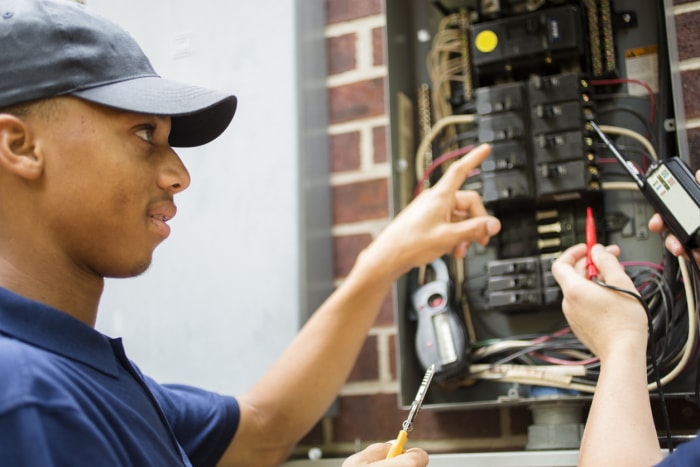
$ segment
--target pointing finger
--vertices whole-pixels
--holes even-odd
[[[449,192],[455,192],[461,187],[469,173],[471,171],[479,166],[483,160],[487,158],[490,153],[491,149],[490,145],[486,144],[482,144],[468,153],[460,159],[449,166],[445,173],[433,188],[437,190],[443,190]]]

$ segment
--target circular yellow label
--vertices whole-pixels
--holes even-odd
[[[498,43],[498,37],[495,32],[489,30],[485,30],[478,33],[475,39],[475,46],[478,51],[484,53],[490,53],[497,47]]]

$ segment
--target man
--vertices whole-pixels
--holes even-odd
[[[586,278],[586,245],[577,245],[564,252],[553,264],[552,271],[564,294],[563,311],[574,333],[601,361],[600,375],[583,436],[579,458],[579,466],[592,466],[639,467],[657,465],[666,466],[687,466],[700,464],[700,439],[686,443],[663,460],[651,410],[647,385],[646,349],[648,336],[648,322],[644,309],[634,297],[602,287]],[[617,258],[620,252],[618,247],[596,245],[591,252],[602,282],[630,291],[636,291],[632,281],[625,273]],[[668,235],[665,241],[667,249],[677,256],[685,255],[684,248],[673,235]],[[649,223],[649,228],[657,233],[664,229],[663,220],[656,213]],[[695,262],[700,256],[700,251],[694,249],[691,253]],[[700,184],[700,170],[695,176]]]
[[[461,258],[472,240],[484,244],[501,229],[499,221],[487,215],[478,194],[458,191],[468,173],[490,153],[487,146],[479,147],[449,168],[438,183],[407,207],[360,256],[344,283],[319,308],[267,374],[247,392],[235,398],[184,386],[161,385],[146,376],[127,358],[120,340],[106,337],[93,329],[105,277],[132,277],[148,269],[154,249],[170,232],[168,221],[177,213],[173,198],[191,184],[189,174],[172,147],[203,145],[220,135],[230,122],[236,107],[236,97],[159,78],[134,40],[116,25],[80,5],[62,0],[0,0],[0,376],[0,459],[6,465],[275,465],[285,460],[292,448],[324,413],[348,375],[392,282],[407,271],[450,251]],[[426,466],[428,459],[424,450],[413,448],[393,459],[383,460],[390,446],[382,442],[348,458],[344,465]]]

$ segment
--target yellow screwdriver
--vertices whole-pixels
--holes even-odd
[[[433,377],[435,370],[435,366],[433,363],[427,370],[423,378],[411,407],[407,418],[402,424],[402,428],[399,432],[395,442],[390,449],[385,459],[394,458],[403,452],[407,439],[408,433],[413,429],[413,421],[419,412],[426,394],[429,385]]]

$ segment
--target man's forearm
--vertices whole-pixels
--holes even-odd
[[[594,467],[613,466],[617,467],[632,466],[637,467],[652,466],[662,459],[657,435],[650,407],[646,376],[646,362],[643,354],[636,350],[626,352],[617,352],[601,365],[601,372],[583,437],[579,459],[579,466],[584,467],[589,466]]]

